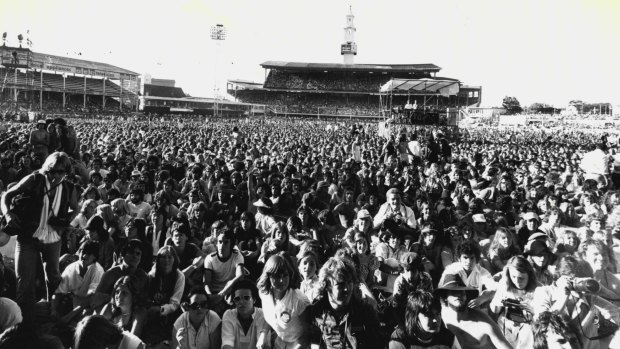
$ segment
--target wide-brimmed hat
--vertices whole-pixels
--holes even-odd
[[[103,217],[102,218],[98,216],[92,216],[88,221],[85,227],[85,230],[89,230],[99,232],[105,230]]]
[[[362,219],[371,218],[371,215],[369,211],[365,209],[361,209],[363,210],[358,211],[357,215],[357,219]]]
[[[549,256],[549,264],[554,264],[557,258],[557,256],[552,252],[544,241],[536,240],[531,242],[529,249],[529,251],[525,252],[524,255],[525,257],[534,256],[542,256],[546,255]]]
[[[435,294],[441,298],[445,298],[447,292],[452,291],[465,291],[468,300],[478,297],[479,293],[477,289],[470,287],[466,286],[460,275],[456,274],[445,274],[445,276],[443,279],[443,283],[438,286],[435,290]]]
[[[272,208],[273,206],[273,205],[272,201],[268,198],[260,198],[259,200],[253,203],[253,204],[255,207]]]

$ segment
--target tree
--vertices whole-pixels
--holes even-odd
[[[505,96],[507,97],[504,97],[502,105],[506,110],[508,115],[509,114],[515,114],[519,113],[523,111],[522,106],[521,108],[520,103],[515,97],[511,97]]]

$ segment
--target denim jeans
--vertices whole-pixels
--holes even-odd
[[[26,241],[17,240],[15,252],[15,260],[17,284],[17,294],[16,301],[21,308],[24,316],[31,315],[34,305],[37,301],[36,296],[36,280],[38,273],[38,266],[43,262],[47,292],[47,299],[49,302],[60,282],[59,261],[61,243],[44,244],[35,239],[30,239]]]

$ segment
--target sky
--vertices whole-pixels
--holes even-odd
[[[442,68],[438,76],[455,78],[467,85],[482,86],[482,105],[499,107],[505,95],[516,97],[524,106],[537,102],[563,107],[571,100],[578,99],[591,103],[607,102],[620,105],[620,0],[388,0],[384,1],[352,0],[147,0],[1,0],[0,5],[0,32],[8,32],[8,45],[18,45],[16,35],[29,31],[33,51],[104,62],[158,78],[175,79],[177,85],[193,96],[213,97],[215,86],[224,91],[226,78],[264,82],[265,72],[259,65],[268,60],[298,62],[341,63],[340,46],[344,39],[345,17],[351,6],[355,19],[358,52],[354,63],[389,64],[432,63]],[[210,39],[210,27],[222,23],[227,29],[227,40],[217,43]]]

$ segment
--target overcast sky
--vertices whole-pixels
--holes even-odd
[[[345,16],[352,5],[357,33],[358,54],[354,62],[390,64],[433,63],[443,68],[438,75],[459,79],[465,84],[482,86],[483,106],[501,105],[503,96],[515,96],[524,106],[539,101],[564,107],[571,99],[581,99],[587,102],[620,102],[620,1],[616,0],[416,0],[363,1],[319,0],[308,1],[290,0],[106,0],[0,0],[0,32],[8,32],[10,45],[17,45],[16,35],[29,29],[34,51],[106,62],[143,74],[148,72],[154,77],[175,79],[178,85],[193,96],[212,96],[216,79],[223,90],[227,78],[264,82],[264,71],[259,64],[269,60],[326,63],[341,63],[340,46],[344,37]],[[227,39],[219,47],[210,39],[209,28],[217,23],[225,25],[228,31]]]

